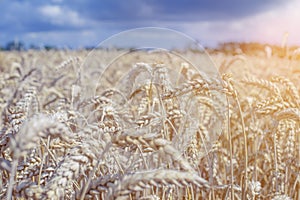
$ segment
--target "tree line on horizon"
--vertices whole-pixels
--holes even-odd
[[[39,46],[32,44],[28,46],[30,47],[26,47],[25,43],[24,43],[21,41],[10,41],[4,46],[0,46],[0,50],[5,51],[23,51],[31,49],[36,50],[42,50],[42,49],[46,50],[50,50],[54,49],[54,50],[58,49],[58,47],[51,45],[39,45]]]
[[[227,54],[244,54],[257,55],[258,52],[264,52],[268,49],[272,51],[273,56],[281,57],[285,57],[289,58],[290,56],[294,56],[294,58],[300,59],[300,47],[296,46],[291,46],[283,45],[285,46],[273,45],[264,43],[252,42],[224,42],[226,43],[221,43],[214,48],[208,47],[204,48],[210,53],[214,53],[221,52]],[[52,45],[44,44],[46,45],[39,45],[39,46],[32,44],[27,47],[24,42],[20,41],[10,41],[4,46],[0,46],[0,51],[15,51],[38,50],[54,50],[69,49],[73,49],[67,47],[63,48]],[[96,47],[85,47],[80,49],[91,50]],[[299,50],[299,55],[291,55],[291,52],[298,52]]]

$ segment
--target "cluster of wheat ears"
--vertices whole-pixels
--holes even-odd
[[[95,77],[100,76],[101,61],[108,52],[99,49],[99,66],[85,69],[80,68],[87,52],[53,51],[1,52],[0,60],[0,199],[173,199],[272,199],[277,200],[300,199],[300,131],[299,62],[292,66],[291,60],[285,61],[277,60],[277,66],[272,66],[272,59],[250,57],[246,55],[234,56],[217,55],[213,56],[220,67],[220,78],[206,76],[197,72],[187,63],[182,62],[164,63],[162,58],[159,62],[129,62],[131,68],[116,87],[109,87],[110,77],[124,72],[113,71],[97,86],[92,95],[86,95]],[[176,81],[170,69],[171,65],[178,67]],[[254,59],[262,61],[259,65]]]

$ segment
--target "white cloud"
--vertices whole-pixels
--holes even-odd
[[[221,42],[235,41],[240,42],[261,42],[280,45],[286,32],[289,32],[288,44],[293,45],[300,45],[300,2],[295,0],[283,7],[260,13],[256,15],[244,18],[240,18],[229,20],[214,20],[185,22],[165,21],[154,21],[150,24],[154,26],[166,27],[180,31],[200,41],[203,46],[214,46]],[[26,39],[33,42],[38,41],[43,41],[47,43],[56,45],[65,44],[75,47],[82,46],[93,46],[112,35],[126,28],[126,26],[122,27],[113,21],[95,21],[83,18],[76,12],[67,7],[56,5],[46,5],[38,8],[42,16],[52,24],[61,25],[70,25],[79,29],[74,30],[60,30],[38,33],[31,33],[26,35]],[[144,10],[151,14],[151,8],[145,6]],[[172,41],[169,37],[166,41]],[[128,39],[124,39],[124,42],[128,42]]]
[[[178,27],[182,30],[193,37],[200,39],[200,42],[205,45],[214,45],[220,42],[234,41],[247,42],[260,42],[281,45],[283,39],[285,34],[288,33],[287,43],[291,45],[300,45],[300,1],[292,1],[285,6],[245,18],[224,21],[220,20],[218,21],[204,21],[186,23]]]
[[[46,5],[38,8],[39,12],[48,20],[50,20],[51,23],[57,25],[69,25],[67,24],[77,27],[79,27],[84,25],[88,23],[87,22],[79,16],[80,15],[76,12],[67,8],[62,7],[58,5]]]
[[[53,3],[62,3],[64,1],[62,0],[52,0]]]
[[[39,8],[40,12],[45,16],[47,16],[51,18],[54,18],[61,15],[62,14],[62,10],[60,6],[54,5],[45,5],[47,6],[43,6]]]

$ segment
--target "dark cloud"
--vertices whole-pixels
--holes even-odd
[[[237,18],[241,18],[261,12],[274,7],[279,6],[279,2],[284,2],[279,0],[263,0],[265,1],[257,0],[195,0],[179,1],[175,4],[170,0],[164,1],[164,6],[158,6],[160,5],[158,0],[152,0],[154,6],[156,6],[157,12],[161,17],[165,16],[167,18],[177,20],[208,20],[206,19],[215,20],[220,20]]]
[[[54,34],[65,36],[67,32],[71,32],[78,37],[84,32],[88,32],[96,37],[103,37],[126,29],[147,26],[160,26],[182,30],[185,24],[203,22],[216,23],[223,22],[220,24],[225,25],[231,21],[237,20],[276,8],[288,3],[288,1],[280,0],[144,0],[121,0],[117,1],[109,0],[46,0],[42,1],[38,0],[0,0],[0,40],[2,44],[13,39],[12,37],[25,38],[30,38],[30,33],[38,33],[35,42],[44,33],[52,36],[53,41],[57,41]]]
[[[75,28],[70,24],[54,24],[37,10],[42,6],[47,5],[55,5],[67,8],[78,13],[81,18],[100,23],[108,23],[121,27],[127,27],[155,25],[155,22],[179,22],[209,20],[226,20],[240,18],[261,12],[283,4],[284,0],[194,0],[182,0],[178,1],[170,0],[149,0],[145,1],[135,0],[118,1],[104,0],[74,0],[54,1],[22,0],[14,1],[2,0],[0,3],[0,28],[9,31],[33,31],[62,30]]]
[[[184,21],[215,20],[222,20],[227,19],[240,18],[255,14],[281,5],[286,2],[282,0],[207,0],[153,0],[141,1],[137,0],[117,1],[103,0],[99,1],[91,0],[77,0],[73,1],[69,0],[64,3],[79,11],[84,16],[97,20],[138,21],[164,20],[167,21]]]

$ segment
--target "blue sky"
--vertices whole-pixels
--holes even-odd
[[[294,0],[181,0],[121,0],[117,1],[107,0],[0,0],[0,45],[4,46],[8,41],[17,40],[22,41],[27,44],[43,45],[47,44],[63,47],[76,47],[94,46],[110,36],[124,30],[146,26],[170,28],[184,33],[196,39],[206,46],[214,46],[221,42],[235,41],[242,42],[262,42],[281,45],[284,35],[288,35],[288,45],[300,45],[300,0]]]

